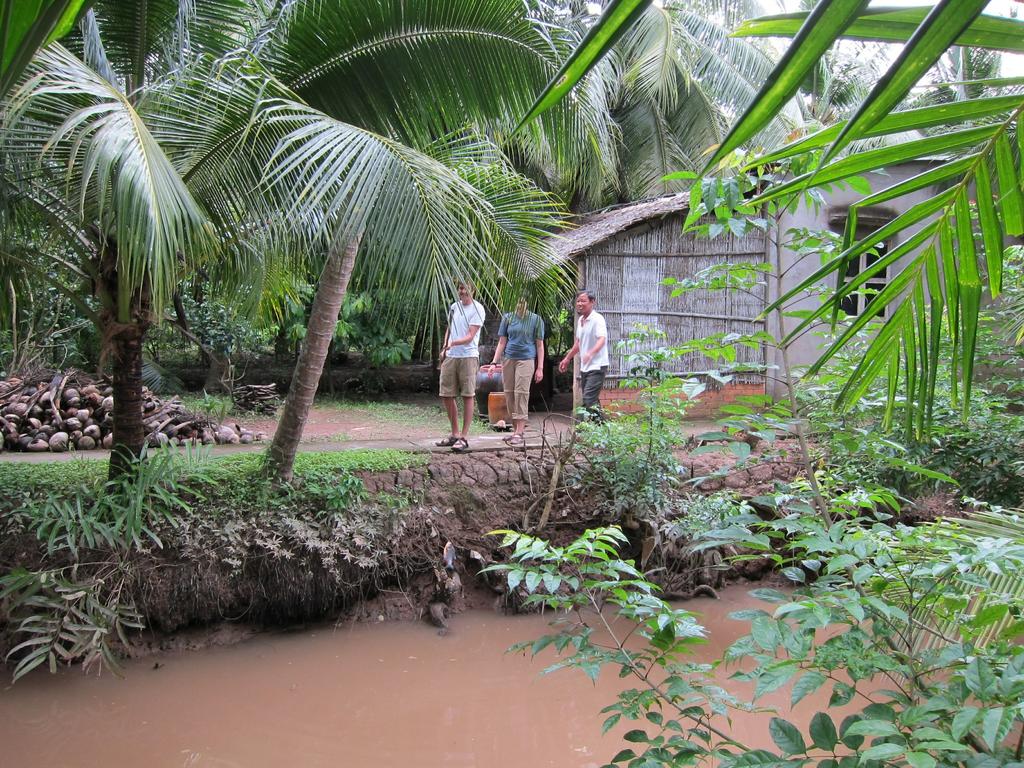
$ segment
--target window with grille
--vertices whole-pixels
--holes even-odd
[[[848,316],[857,316],[861,314],[877,293],[881,291],[887,284],[887,268],[873,276],[857,290],[844,297],[840,303],[840,307]],[[879,242],[871,249],[849,263],[842,284],[848,284],[859,275],[885,256],[889,249],[888,242]],[[880,314],[883,318],[886,314],[884,309]]]

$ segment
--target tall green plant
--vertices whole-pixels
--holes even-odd
[[[616,346],[616,352],[625,356],[628,375],[622,380],[622,386],[638,390],[637,408],[608,420],[582,422],[577,428],[578,449],[581,461],[573,472],[574,482],[600,497],[599,507],[613,519],[644,520],[651,522],[666,508],[671,492],[687,479],[674,451],[685,441],[680,422],[690,401],[704,390],[704,385],[695,379],[676,376],[666,371],[666,365],[684,354],[665,345],[665,333],[646,326],[638,326]]]
[[[792,590],[759,589],[752,594],[768,605],[731,614],[750,623],[751,633],[729,646],[711,666],[688,663],[686,656],[705,634],[692,615],[659,599],[655,588],[617,551],[626,539],[616,528],[590,531],[562,548],[522,534],[500,531],[511,550],[509,562],[492,568],[505,574],[511,588],[527,592],[526,602],[566,612],[558,631],[514,648],[534,654],[553,646],[563,657],[546,671],[576,667],[594,680],[606,666],[635,683],[606,708],[605,732],[624,721],[635,725],[623,735],[627,744],[608,762],[630,767],[696,765],[796,768],[810,764],[835,768],[879,767],[946,768],[986,765],[1020,765],[1024,716],[1024,650],[1012,640],[1022,628],[1003,621],[1024,607],[1021,594],[1001,587],[997,575],[1014,571],[1024,564],[1024,544],[982,535],[970,542],[938,535],[934,527],[895,528],[871,514],[872,504],[855,496],[834,499],[834,523],[791,515],[765,523],[753,517],[713,533],[704,546],[739,545],[776,561],[793,584]],[[775,715],[768,722],[774,750],[750,747],[729,728],[729,711],[763,708],[762,698],[787,687],[792,706],[821,689],[831,696],[806,724]],[[739,694],[721,673],[735,664],[730,680],[753,685],[752,694]]]

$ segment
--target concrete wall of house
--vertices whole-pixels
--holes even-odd
[[[772,301],[796,287],[823,264],[819,253],[801,258],[784,244],[792,238],[787,233],[794,229],[831,230],[841,234],[844,228],[848,207],[865,196],[847,188],[841,189],[836,188],[827,196],[828,204],[816,210],[803,205],[793,213],[781,216],[779,231],[770,238],[768,260],[774,265],[779,257],[775,252],[775,236],[781,235],[782,249],[781,257],[785,273],[780,286],[773,280],[769,287],[769,296]],[[825,348],[825,340],[819,335],[828,329],[821,324],[805,333],[790,346],[790,363],[794,366],[807,366],[816,361]],[[890,170],[888,174],[868,174],[867,179],[874,193],[919,174],[931,167],[925,162],[903,164]],[[915,204],[924,201],[936,193],[933,187],[895,199],[885,204],[868,218],[877,223],[880,218],[890,220]],[[787,311],[815,309],[820,306],[820,296],[809,293],[787,305]],[[889,251],[909,239],[925,225],[921,224],[906,230],[888,243]],[[777,313],[768,318],[768,331],[777,338],[785,334],[779,326]],[[770,363],[782,369],[782,358],[780,350],[770,350],[768,357]],[[910,261],[914,254],[909,254],[887,270],[890,277]],[[771,379],[774,383],[767,390],[776,397],[782,396],[782,382]],[[785,331],[792,330],[800,321],[794,318],[784,318]],[[836,286],[834,275],[825,287],[832,291]],[[868,224],[862,211],[858,218],[864,224]]]

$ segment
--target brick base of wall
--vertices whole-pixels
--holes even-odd
[[[762,383],[730,383],[723,386],[709,387],[696,398],[686,411],[686,418],[701,419],[718,418],[722,406],[735,402],[742,396],[764,396],[766,386]],[[602,407],[610,413],[632,413],[641,410],[642,404],[637,401],[642,390],[637,389],[613,387],[603,389],[600,396]],[[685,395],[679,394],[679,398],[686,399]]]

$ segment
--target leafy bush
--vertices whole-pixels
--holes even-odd
[[[559,631],[515,647],[535,654],[551,645],[564,656],[548,670],[577,667],[594,680],[606,665],[638,683],[606,708],[605,732],[624,719],[638,724],[623,737],[631,744],[609,762],[633,768],[705,764],[710,759],[723,768],[747,766],[850,768],[988,766],[1019,766],[1024,718],[1024,648],[1016,640],[1024,629],[1024,586],[1019,574],[1024,562],[1024,542],[1019,524],[988,523],[988,528],[966,532],[948,524],[891,527],[883,518],[846,515],[836,506],[834,524],[794,515],[766,522],[751,518],[714,533],[705,546],[736,545],[775,560],[795,585],[791,592],[763,588],[752,593],[768,604],[767,610],[739,611],[731,617],[751,622],[751,633],[735,642],[715,665],[737,664],[732,680],[754,685],[750,702],[711,678],[712,667],[686,663],[687,652],[704,634],[691,613],[666,604],[630,562],[619,560],[616,548],[626,540],[618,529],[590,531],[563,548],[515,532],[499,532],[513,549],[509,562],[491,569],[505,573],[510,587],[528,591],[527,601],[570,612]],[[730,733],[728,711],[755,707],[764,696],[789,686],[792,705],[823,687],[831,691],[828,706],[802,725],[772,716],[769,729],[776,751],[751,748]],[[601,607],[608,606],[636,627],[622,632]]]
[[[372,369],[398,365],[411,359],[412,347],[408,333],[404,336],[394,328],[395,314],[380,297],[370,293],[346,294],[341,310],[335,333],[335,339],[342,347],[360,351]]]
[[[1006,412],[1004,399],[977,390],[971,404],[971,414],[965,424],[950,413],[950,418],[937,422],[929,441],[911,448],[920,463],[932,470],[947,474],[955,478],[964,494],[990,503],[1007,506],[1021,506],[1024,502],[1024,417]]]
[[[18,639],[7,658],[16,659],[15,680],[40,665],[82,661],[86,667],[98,663],[116,667],[114,645],[128,629],[141,628],[143,621],[131,595],[139,553],[163,546],[166,532],[174,528],[177,546],[215,549],[222,560],[239,566],[256,543],[272,556],[292,557],[295,551],[315,552],[329,572],[336,573],[338,561],[364,566],[376,566],[390,537],[402,524],[398,498],[368,506],[365,488],[354,472],[399,469],[426,461],[427,457],[398,451],[355,451],[299,454],[295,473],[302,490],[274,489],[263,475],[261,454],[243,454],[210,461],[206,453],[151,452],[132,475],[106,482],[107,461],[98,460],[0,465],[0,481],[7,482],[9,508],[0,519],[4,536],[35,536],[49,567],[39,570],[18,567],[0,577],[0,599],[5,605],[8,627]]]
[[[194,481],[203,476],[204,459],[198,455],[162,450],[145,455],[134,472],[101,484],[84,484],[67,495],[50,494],[42,503],[29,500],[5,519],[5,527],[31,531],[42,544],[51,560],[70,564],[34,571],[19,567],[0,577],[0,600],[6,601],[8,621],[16,635],[26,637],[8,652],[7,659],[18,658],[13,674],[15,680],[45,662],[53,671],[58,662],[82,661],[87,666],[99,661],[117,667],[111,643],[123,639],[125,629],[142,627],[141,619],[126,588],[133,575],[132,554],[148,546],[163,546],[155,530],[160,524],[177,525],[177,514],[190,510],[186,498],[197,494],[183,479],[187,476]]]
[[[677,356],[673,350],[656,344],[665,340],[665,333],[639,325],[624,342],[620,342],[620,349],[633,350],[627,358],[631,374],[621,383],[625,387],[639,389],[639,411],[620,415],[615,419],[581,422],[577,428],[579,455],[583,461],[575,470],[574,482],[599,496],[602,509],[615,519],[626,515],[649,519],[666,510],[670,492],[686,479],[685,470],[675,457],[674,450],[686,442],[681,422],[689,400],[704,388],[699,383],[670,375],[665,370],[666,364]]]
[[[686,479],[685,469],[674,456],[673,451],[679,444],[664,432],[646,429],[642,421],[631,416],[612,421],[580,424],[577,434],[579,452],[584,462],[569,472],[572,482],[597,498],[599,509],[615,520],[629,514],[646,520],[663,512],[668,506],[671,490],[678,488]]]
[[[16,511],[35,532],[38,539],[45,542],[49,555],[64,549],[77,558],[80,549],[95,549],[102,544],[108,549],[125,551],[143,546],[143,536],[158,547],[162,545],[154,529],[161,522],[174,525],[176,513],[190,510],[186,497],[196,495],[195,485],[204,480],[205,459],[194,453],[179,454],[170,450],[157,450],[142,459],[136,472],[105,482],[99,492],[89,486],[80,487],[69,498],[51,494],[44,504],[30,504]]]

